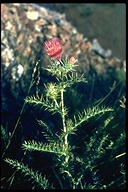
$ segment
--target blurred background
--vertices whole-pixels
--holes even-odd
[[[69,4],[57,3],[59,4],[53,3],[55,4],[45,4],[45,6],[49,8],[65,14],[68,21],[72,23],[77,29],[80,33],[82,33],[91,40],[95,38],[97,38],[102,46],[106,49],[111,49],[114,55],[119,58],[125,61],[126,53],[126,5],[123,3],[77,3]]]

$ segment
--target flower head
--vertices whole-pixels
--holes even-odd
[[[50,56],[52,60],[57,60],[61,58],[62,54],[62,44],[60,40],[61,39],[55,38],[52,39],[44,42],[44,45],[45,51],[48,53],[46,54]]]
[[[75,57],[71,57],[69,60],[69,63],[72,64],[73,64],[77,61]]]

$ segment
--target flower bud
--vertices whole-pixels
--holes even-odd
[[[69,60],[69,63],[72,64],[73,64],[77,61],[75,57],[71,57]]]

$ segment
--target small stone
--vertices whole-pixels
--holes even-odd
[[[39,16],[37,11],[27,11],[27,18],[31,20],[33,20],[33,21],[38,19],[38,15]]]
[[[5,29],[9,30],[10,32],[12,28],[12,25],[10,21],[9,20],[6,24]]]
[[[21,3],[13,3],[14,6],[18,6],[19,8],[20,4]]]

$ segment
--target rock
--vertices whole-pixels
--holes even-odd
[[[72,56],[77,57],[77,59],[82,58],[80,61],[82,66],[85,65],[84,59],[85,61],[87,56],[91,57],[92,52],[95,51],[96,56],[100,58],[100,56],[105,58],[112,56],[111,50],[104,50],[95,38],[92,43],[88,39],[85,43],[85,37],[77,31],[77,29],[70,24],[66,19],[64,14],[61,14],[51,10],[44,8],[46,7],[39,6],[35,4],[24,4],[26,3],[18,4],[14,4],[16,3],[11,4],[7,4],[2,4],[1,10],[2,12],[2,19],[1,17],[2,24],[1,29],[2,27],[2,42],[12,48],[14,52],[17,51],[27,58],[30,62],[35,63],[37,55],[43,52],[43,42],[48,39],[55,37],[60,37],[63,43],[64,49],[64,54],[69,57]],[[43,54],[39,56],[45,60],[45,56]],[[88,73],[88,70],[83,72]],[[35,55],[32,54],[35,52]]]
[[[27,13],[27,18],[33,21],[37,20],[39,16],[37,11],[27,11],[26,15]]]
[[[92,50],[94,51],[102,57],[105,58],[110,57],[112,54],[112,50],[108,49],[109,50],[104,50],[100,44],[97,39],[93,39],[92,44]]]

